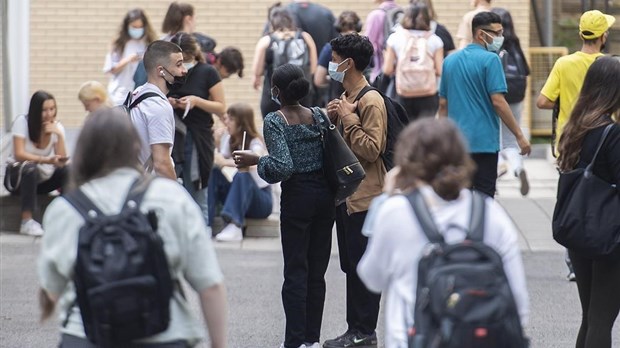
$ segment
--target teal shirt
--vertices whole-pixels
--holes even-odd
[[[308,125],[304,124],[288,125],[278,112],[271,112],[264,118],[263,134],[269,155],[261,157],[257,167],[259,176],[268,183],[275,183],[287,180],[292,174],[313,172],[321,169],[323,165],[323,146],[320,126],[325,127],[325,121],[317,112],[313,111],[314,124]]]
[[[479,44],[470,44],[465,48],[450,55],[444,60],[439,95],[447,100],[448,106],[448,115],[457,125],[467,141],[471,153],[495,153],[499,151],[499,124],[500,120],[492,104],[491,95],[499,93],[505,94],[508,90],[501,61],[496,53],[489,52]]]

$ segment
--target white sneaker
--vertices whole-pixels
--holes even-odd
[[[223,242],[237,242],[243,240],[242,229],[233,223],[229,223],[222,231],[215,236],[215,240]]]
[[[309,347],[314,348],[314,346],[307,346],[304,344],[301,345],[297,348],[305,348]],[[285,348],[284,345],[284,343],[281,343],[280,348]],[[320,346],[316,346],[319,348],[320,348]]]
[[[315,342],[313,343],[304,343],[304,346],[307,348],[321,348],[320,344],[319,342]]]
[[[44,232],[40,224],[33,219],[30,219],[26,221],[22,221],[19,233],[21,234],[33,236],[38,237],[42,236]]]

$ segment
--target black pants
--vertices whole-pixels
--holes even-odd
[[[366,335],[371,334],[376,330],[380,304],[380,295],[370,292],[362,282],[359,277],[356,270],[357,266],[363,255],[367,247],[368,239],[361,232],[367,211],[355,213],[349,215],[347,212],[346,204],[342,204],[336,208],[336,217],[338,244],[341,269],[346,275],[346,319],[349,330],[356,330]]]
[[[319,342],[326,288],[324,276],[328,266],[331,250],[331,237],[335,214],[334,199],[321,171],[312,173],[296,174],[282,183],[281,206],[281,239],[284,263],[284,282],[282,288],[282,300],[286,318],[285,338],[284,347],[298,347],[305,342]]]
[[[408,98],[406,97],[398,97],[398,101],[402,104],[406,111],[408,116],[409,122],[412,122],[418,119],[425,117],[434,117],[437,112],[439,104],[439,99],[438,95],[431,95],[433,96],[419,97]]]
[[[498,153],[470,153],[471,157],[477,167],[476,171],[473,178],[472,188],[481,192],[493,198],[496,191],[497,171]]]
[[[614,262],[608,261],[599,261],[580,256],[579,254],[569,250],[569,255],[575,274],[582,311],[582,320],[576,344],[576,348],[611,348],[611,331],[620,310],[620,259]]]
[[[37,194],[46,194],[62,187],[66,184],[68,173],[67,167],[56,168],[53,174],[49,179],[39,183],[39,169],[35,163],[28,163],[25,164],[22,172],[21,183],[18,189],[15,193],[19,193],[21,198],[21,210],[22,212],[26,211],[33,212],[37,206]]]

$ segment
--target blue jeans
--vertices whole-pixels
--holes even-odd
[[[273,200],[270,186],[260,189],[249,172],[238,172],[230,183],[219,168],[215,167],[211,170],[207,191],[208,220],[210,226],[215,214],[215,207],[218,202],[223,203],[223,208],[221,214],[224,219],[229,220],[238,226],[243,226],[246,217],[251,218],[263,219],[268,217],[272,213],[273,207]]]

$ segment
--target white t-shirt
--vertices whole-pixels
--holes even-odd
[[[399,58],[407,43],[408,35],[407,37],[407,32],[417,37],[422,37],[428,34],[428,31],[414,30],[406,30],[401,28],[389,36],[387,42],[387,46],[393,49],[395,53],[397,58]],[[437,50],[443,48],[443,42],[437,35],[433,34],[427,39],[427,50],[430,55],[433,56]]]
[[[230,141],[231,135],[226,131],[222,136],[220,140],[219,152],[224,158],[229,159],[233,157],[230,151]],[[249,149],[256,154],[261,155],[267,154],[267,150],[265,144],[259,139],[255,138],[250,141]],[[257,166],[249,166],[249,172],[254,180],[257,186],[262,189],[270,185],[258,175]]]
[[[151,157],[152,153],[150,145],[157,144],[170,144],[170,153],[171,155],[174,139],[175,123],[173,109],[168,100],[161,90],[156,86],[148,82],[134,90],[132,96],[132,100],[136,100],[141,95],[147,92],[154,92],[160,95],[162,98],[154,96],[144,100],[131,110],[131,119],[136,129],[141,140],[141,150],[139,156],[140,163],[144,165],[147,160]]]
[[[191,287],[198,292],[223,282],[223,277],[214,248],[200,209],[184,188],[171,180],[156,177],[150,185],[141,204],[141,211],[154,210],[158,218],[158,233],[162,238],[171,276],[175,279],[184,278]],[[72,280],[77,252],[79,230],[84,220],[71,204],[63,199],[56,199],[48,207],[43,218],[43,225],[45,229],[38,261],[38,276],[41,286],[49,292],[60,296],[59,309],[60,322],[64,321],[70,305],[74,303],[76,296]],[[89,198],[104,214],[117,214],[120,210],[130,185],[140,175],[135,169],[121,168],[104,177],[95,179],[80,187]],[[205,329],[199,320],[194,319],[189,303],[175,290],[170,305],[170,324],[165,331],[149,338],[144,342],[168,342],[178,340],[186,340],[193,347],[204,335]],[[85,336],[79,309],[76,305],[72,310],[66,327],[61,328],[61,332],[80,337]]]
[[[367,248],[357,268],[359,276],[369,290],[386,294],[385,307],[386,321],[385,338],[386,348],[407,348],[407,323],[413,324],[413,309],[415,302],[415,290],[417,286],[417,268],[423,249],[428,243],[409,202],[406,197],[399,195],[387,199],[379,208],[374,225],[369,227],[372,231]],[[504,269],[514,296],[522,324],[526,324],[529,314],[529,301],[524,270],[517,239],[517,232],[512,222],[504,210],[493,199],[487,198],[486,205],[484,243],[495,249],[502,258]],[[471,209],[471,192],[467,190],[461,191],[459,198],[453,201],[444,201],[428,185],[421,190],[429,207],[434,221],[448,244],[462,241],[465,236],[464,231],[469,225]],[[450,229],[447,225],[455,225],[460,227]]]
[[[51,138],[49,144],[44,148],[37,148],[29,137],[29,133],[27,117],[26,115],[20,115],[14,120],[11,131],[13,137],[23,138],[25,141],[25,151],[31,154],[44,157],[47,157],[55,154],[55,147],[58,141],[58,137],[55,133],[51,134]],[[55,167],[51,164],[39,164],[38,166],[41,181],[45,181],[51,177],[55,169]],[[65,131],[64,127],[61,123],[57,121],[57,126],[64,138]],[[10,152],[9,161],[16,161],[14,154],[14,147]]]
[[[110,73],[110,79],[108,85],[108,92],[114,105],[121,105],[125,100],[128,93],[134,89],[135,85],[133,78],[139,62],[130,62],[117,74]],[[145,41],[141,39],[130,39],[125,45],[122,55],[118,52],[114,51],[110,52],[106,55],[103,70],[104,73],[109,73],[111,69],[115,67],[122,59],[131,55],[136,54],[143,56],[147,46]]]

